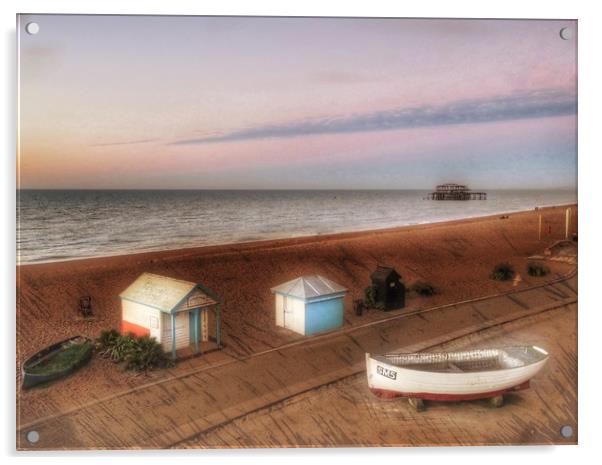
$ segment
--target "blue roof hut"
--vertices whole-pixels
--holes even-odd
[[[319,275],[313,275],[300,277],[270,289],[275,296],[275,316],[277,325],[304,335],[311,335],[336,329],[343,326],[344,316],[344,298],[347,292],[346,288],[330,280]]]

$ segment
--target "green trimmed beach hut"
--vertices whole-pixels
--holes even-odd
[[[192,347],[196,353],[201,352],[201,346],[213,343],[221,348],[221,309],[222,299],[215,292],[199,283],[195,283],[149,273],[143,273],[124,291],[120,294],[122,313],[121,326],[120,330],[122,334],[133,333],[139,336],[147,335],[156,339],[163,347],[166,352],[171,352],[172,358],[176,358],[178,350]]]
[[[275,316],[277,325],[304,335],[310,335],[336,329],[344,325],[344,298],[347,292],[346,288],[330,280],[319,275],[313,275],[300,277],[270,289],[275,296]]]

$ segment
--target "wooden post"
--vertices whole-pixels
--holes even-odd
[[[493,407],[498,408],[503,406],[504,400],[503,395],[500,395],[490,398],[490,403]]]
[[[424,411],[425,409],[424,403],[422,399],[420,398],[412,398],[411,396],[408,400],[409,404],[418,412]]]
[[[171,326],[172,338],[172,359],[175,360],[176,358],[176,313],[171,313],[171,322],[172,328]]]
[[[201,341],[206,343],[209,339],[209,334],[208,315],[209,309],[210,308],[206,307],[201,311]]]
[[[541,241],[541,237],[542,221],[542,216],[543,215],[539,214],[538,225],[538,240]]]
[[[216,341],[218,348],[221,348],[221,306],[219,303],[216,307]]]
[[[566,209],[565,218],[565,239],[568,239],[569,233],[570,217],[571,209],[569,208]]]

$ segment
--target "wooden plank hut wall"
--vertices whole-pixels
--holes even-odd
[[[215,342],[219,348],[221,344],[221,309],[222,299],[213,291],[200,284],[147,273],[143,273],[139,278],[120,294],[122,310],[121,333],[132,332],[137,335],[148,335],[155,338],[163,347],[165,351],[171,352],[174,359],[178,350],[192,345],[198,353],[201,343],[211,340],[209,325],[209,311],[215,314]]]

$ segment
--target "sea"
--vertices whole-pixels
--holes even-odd
[[[538,207],[577,203],[577,192],[573,190],[490,190],[487,200],[461,201],[434,201],[425,199],[429,190],[116,190],[18,190],[17,195],[17,264],[25,264],[173,249],[377,229],[420,224],[528,210]]]

